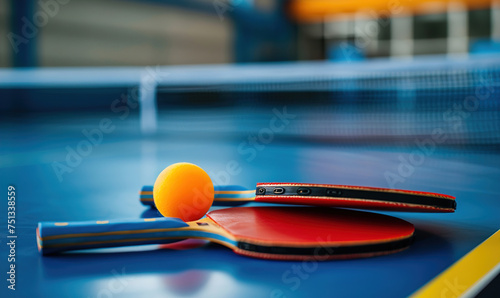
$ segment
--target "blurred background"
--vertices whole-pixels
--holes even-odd
[[[497,49],[500,36],[499,2],[494,0],[462,1],[432,0],[414,1],[350,1],[298,0],[190,0],[186,1],[166,0],[132,1],[109,0],[103,1],[92,0],[50,1],[18,1],[0,0],[0,32],[4,38],[0,46],[0,67],[45,66],[94,66],[191,64],[309,60],[346,60],[338,55],[344,42],[358,48],[360,58],[383,57],[407,57],[432,54],[465,54]],[[7,33],[13,33],[23,37],[23,26],[31,42],[25,43]]]
[[[247,293],[249,297],[269,296],[273,289],[288,288],[280,278],[292,264],[284,262],[267,263],[238,257],[212,246],[209,264],[203,249],[169,254],[142,254],[138,251],[131,263],[121,255],[102,255],[103,262],[93,262],[95,256],[39,259],[34,238],[34,227],[38,221],[88,220],[146,216],[137,194],[143,185],[152,185],[160,171],[172,163],[186,161],[198,164],[209,173],[215,184],[238,184],[252,189],[257,182],[307,182],[397,188],[450,194],[457,197],[458,211],[450,215],[396,213],[415,224],[419,234],[415,247],[389,261],[331,262],[321,263],[318,274],[303,282],[298,292],[285,291],[286,297],[326,295],[325,285],[341,296],[407,296],[471,250],[500,226],[498,215],[500,164],[500,0],[100,0],[0,0],[0,180],[15,185],[18,193],[18,231],[29,236],[19,238],[20,255],[19,272],[36,272],[19,292],[22,297],[42,295],[53,297],[53,288],[72,297],[98,297],[110,271],[126,265],[134,279],[121,296],[182,296],[171,286],[179,283],[178,275],[187,269],[203,269],[211,279],[196,287],[188,277],[185,284],[191,296],[221,296],[218,289],[226,289],[228,298]],[[373,281],[369,286],[359,288],[359,280]],[[387,280],[394,281],[388,294]]]
[[[404,144],[410,142],[417,136],[430,136],[437,127],[451,127],[444,145],[496,145],[499,141],[498,86],[500,42],[500,2],[495,0],[463,1],[431,0],[401,1],[247,0],[166,0],[134,1],[122,0],[90,1],[76,0],[16,1],[0,0],[0,67],[1,113],[6,117],[28,113],[87,112],[91,115],[113,112],[134,101],[141,104],[129,109],[132,116],[137,118],[143,133],[157,133],[158,129],[176,132],[240,134],[256,131],[264,126],[273,108],[285,106],[302,116],[277,134],[281,136],[320,139],[337,142]],[[182,129],[176,123],[158,125],[161,120],[182,122]],[[476,97],[477,89],[485,95]]]

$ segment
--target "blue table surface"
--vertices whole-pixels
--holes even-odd
[[[63,254],[58,256],[41,257],[36,248],[35,229],[37,222],[129,218],[156,215],[138,202],[138,191],[143,184],[151,184],[162,169],[175,162],[187,161],[200,165],[217,181],[221,180],[228,162],[236,161],[243,171],[224,182],[252,187],[258,182],[308,182],[389,187],[385,174],[389,172],[397,173],[402,159],[408,158],[411,149],[394,147],[342,146],[323,143],[306,143],[277,137],[258,152],[253,161],[239,154],[236,148],[246,136],[198,138],[162,135],[148,138],[129,133],[130,127],[122,123],[86,156],[59,179],[53,168],[54,162],[65,163],[68,148],[75,148],[83,139],[80,129],[94,127],[95,119],[74,118],[61,120],[50,118],[22,118],[14,122],[0,122],[0,178],[4,192],[2,213],[0,271],[6,272],[8,268],[6,238],[7,186],[16,186],[16,291],[8,290],[4,275],[0,297],[190,297],[327,297],[399,297],[409,295],[456,261],[500,228],[500,160],[496,154],[446,149],[437,150],[425,157],[424,162],[396,184],[397,188],[444,193],[457,197],[458,208],[455,214],[438,214],[385,212],[411,222],[416,226],[415,244],[403,252],[374,258],[321,262],[298,262],[261,260],[240,256],[217,244],[201,244],[195,241],[183,243],[191,249],[163,249],[153,246]],[[130,118],[133,126],[138,126],[136,118]]]

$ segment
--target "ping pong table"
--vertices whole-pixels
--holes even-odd
[[[418,63],[381,61],[357,64],[299,63],[295,64],[141,68],[0,70],[0,86],[3,90],[56,89],[70,102],[73,94],[60,91],[90,87],[138,89],[140,106],[128,115],[111,111],[7,114],[0,123],[0,179],[5,192],[10,184],[16,190],[15,257],[16,291],[8,290],[5,282],[0,291],[2,297],[364,297],[398,297],[410,295],[458,260],[500,228],[499,202],[500,161],[498,154],[498,91],[464,121],[458,130],[447,133],[448,141],[424,154],[420,163],[405,165],[419,148],[414,141],[427,141],[434,127],[448,127],[440,118],[454,99],[474,90],[477,77],[498,81],[497,72],[486,72],[500,65],[499,58],[481,58],[447,63],[437,56]],[[383,212],[412,222],[416,228],[415,241],[409,249],[395,254],[365,259],[319,262],[268,261],[239,256],[218,245],[189,239],[174,245],[136,247],[79,252],[42,258],[37,251],[35,229],[38,221],[72,221],[159,216],[156,212],[142,206],[137,198],[141,185],[151,184],[163,167],[179,161],[189,161],[206,169],[215,182],[254,187],[257,182],[284,181],[392,187],[449,194],[457,197],[457,212],[450,214]],[[176,94],[195,91],[191,94],[231,93],[234,88],[239,95],[249,95],[246,105],[207,106],[163,108]],[[269,119],[285,108],[294,117],[284,129],[258,144],[248,141],[269,125]],[[307,106],[282,99],[302,89],[342,93],[316,102],[313,97],[305,99]],[[385,115],[367,115],[374,107],[358,99],[382,100],[377,90],[396,100],[376,112],[393,111]],[[88,148],[80,144],[89,140],[83,132],[97,130],[104,119],[110,132],[102,132],[102,139]],[[7,224],[2,224],[1,269],[8,272]],[[432,101],[441,96],[443,106],[418,105],[423,91]],[[236,162],[241,171],[236,175],[226,175],[228,162]],[[456,73],[462,80],[443,81],[442,73]],[[391,81],[378,80],[382,75],[407,79]],[[465,66],[478,69],[461,77]],[[341,101],[357,99],[362,108]],[[395,94],[385,92],[396,85],[402,88]],[[240,153],[241,145],[256,154]],[[411,127],[388,127],[409,122]],[[396,174],[397,180],[387,180],[389,174]],[[402,110],[408,118],[396,118]],[[352,94],[357,88],[369,92]],[[333,106],[325,107],[323,101],[331,101]],[[2,219],[8,211],[4,204]],[[108,107],[116,97],[109,97]],[[262,90],[272,92],[278,100]]]

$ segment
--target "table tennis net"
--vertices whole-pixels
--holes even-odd
[[[228,84],[212,84],[192,86],[160,86],[158,90],[158,102],[160,109],[160,130],[168,132],[182,132],[254,134],[269,128],[269,122],[278,110],[293,115],[283,129],[275,133],[280,136],[294,137],[346,143],[406,143],[438,134],[442,135],[444,144],[465,146],[472,145],[494,146],[500,143],[500,63],[492,63],[486,67],[469,64],[462,67],[447,67],[430,69],[395,69],[373,70],[337,71],[328,76],[311,76],[285,82],[248,82]]]

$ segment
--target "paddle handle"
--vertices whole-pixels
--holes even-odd
[[[140,195],[140,201],[143,205],[148,206],[152,208],[156,208],[154,203],[153,196],[153,186],[151,185],[146,185],[145,187],[144,185],[139,193]]]
[[[147,218],[142,219],[103,221],[61,222],[39,222],[37,230],[37,242],[39,250],[43,255],[73,250],[96,248],[127,246],[145,244],[162,244],[175,242],[189,237],[186,228],[190,226],[178,218]]]
[[[249,190],[241,186],[234,185],[230,185],[220,186],[214,185],[214,197],[213,206],[239,206],[247,203],[252,201],[255,196],[254,190]],[[154,203],[153,196],[153,186],[149,185],[147,186],[143,186],[140,192],[140,201],[143,205],[148,206],[152,208],[156,208]]]

